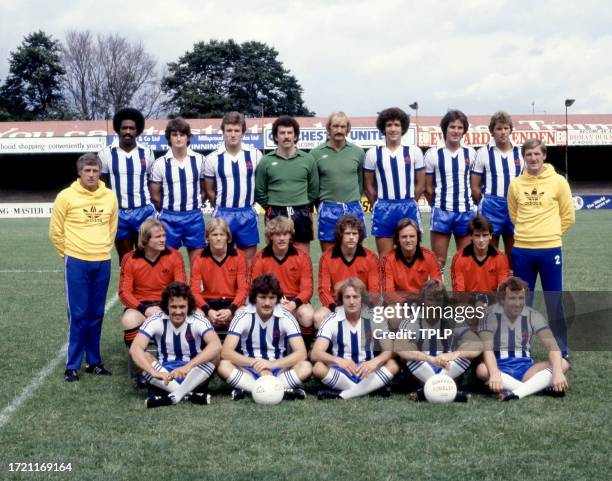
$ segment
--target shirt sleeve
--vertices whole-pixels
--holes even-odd
[[[453,257],[452,261],[451,268],[452,290],[456,292],[465,292],[465,282],[462,263],[461,260],[462,256],[462,252],[458,250]]]
[[[296,336],[301,336],[301,331],[299,325],[297,321],[293,316],[293,315],[286,311],[281,319],[282,321],[287,338],[298,337]]]
[[[311,160],[308,181],[308,197],[309,203],[315,202],[319,196],[319,179],[318,170],[316,162],[312,156],[308,154]]]
[[[529,321],[532,329],[536,334],[545,329],[548,329],[549,327],[548,323],[542,314],[537,311],[533,309],[530,309],[530,317]]]
[[[236,257],[237,267],[237,275],[236,282],[237,284],[236,293],[232,303],[235,307],[234,311],[241,306],[245,304],[249,289],[249,284],[248,271],[246,259],[240,251]]]
[[[332,342],[334,335],[334,327],[338,323],[331,322],[329,317],[323,321],[317,334],[317,338],[321,337],[326,339]]]
[[[518,203],[515,192],[517,183],[514,178],[510,183],[507,195],[507,202],[509,214],[512,221],[515,225],[517,222],[517,213]]]
[[[374,172],[376,169],[376,147],[371,147],[367,152],[365,156],[363,169],[367,171]]]
[[[153,164],[151,169],[150,182],[161,183],[163,182],[164,172],[164,156],[156,158]]]
[[[417,146],[414,146],[412,159],[413,159],[415,173],[417,171],[419,171],[426,167],[425,166],[423,153],[421,149]]]
[[[497,286],[498,286],[507,279],[510,275],[510,267],[508,257],[500,251],[496,257],[497,271]]]
[[[436,147],[432,147],[427,150],[424,158],[425,170],[427,175],[433,175],[436,167],[435,164],[436,151],[437,151]]]
[[[173,271],[173,280],[175,281],[182,282],[186,283],[187,281],[185,267],[182,255],[178,251],[174,250],[172,253]]]
[[[202,295],[202,260],[201,256],[196,258],[191,267],[190,284],[191,291],[195,299],[197,307],[203,307],[206,303]]]
[[[115,239],[118,226],[118,201],[116,195],[112,193],[112,200],[113,206],[109,222],[109,235],[111,240]],[[110,247],[112,250],[112,243]]]
[[[471,173],[477,175],[483,175],[484,173],[486,162],[488,155],[488,146],[482,146],[477,152],[476,157],[471,169]]]
[[[155,161],[154,153],[152,149],[148,148],[145,151],[146,171],[148,179],[150,179],[151,175],[151,170]]]
[[[214,179],[216,178],[216,175],[214,167],[214,163],[217,157],[216,152],[213,152],[206,156],[204,161],[203,174],[205,178]]]
[[[561,234],[564,235],[567,231],[575,222],[575,211],[571,191],[568,183],[565,179],[561,178],[560,182],[559,197],[558,201],[561,226]]]
[[[134,261],[132,254],[128,254],[123,257],[121,264],[119,282],[119,293],[118,291],[119,298],[124,306],[128,308],[137,309],[140,303],[140,301],[133,295],[134,285],[133,267]]]
[[[319,299],[323,307],[327,307],[331,310],[334,310],[336,306],[333,296],[330,294],[332,285],[330,266],[331,258],[327,255],[323,255],[320,259],[318,274],[318,289]]]
[[[160,316],[158,313],[146,319],[140,327],[139,332],[145,335],[150,339],[154,339],[155,335],[159,333],[159,327],[160,323],[159,322]]]
[[[107,147],[99,151],[97,155],[101,162],[101,172],[100,170],[101,175],[108,175],[109,173],[109,155],[110,151],[109,147]]]
[[[227,334],[235,335],[241,337],[246,328],[246,323],[249,317],[246,312],[242,312],[234,317],[230,324],[228,329]]]
[[[255,200],[261,207],[265,209],[268,205],[268,195],[267,191],[268,185],[267,166],[267,162],[264,156],[258,166],[255,172]]]
[[[297,296],[296,296],[302,304],[307,303],[311,300],[313,292],[313,276],[312,263],[310,257],[305,253],[299,253],[300,257],[300,262],[301,268],[299,292]]]
[[[49,228],[49,236],[52,243],[60,256],[64,258],[65,244],[65,220],[68,207],[68,202],[64,195],[60,193],[57,197],[53,207]]]

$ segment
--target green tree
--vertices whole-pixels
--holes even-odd
[[[62,78],[65,72],[60,63],[61,43],[42,31],[38,31],[27,35],[16,51],[10,53],[9,62],[9,73],[4,83],[0,88],[0,104],[12,120],[35,120],[64,118],[68,116],[61,92]]]
[[[252,41],[239,44],[231,39],[226,41],[199,42],[195,44],[193,50],[185,53],[179,60],[168,64],[168,73],[162,81],[162,89],[168,97],[167,105],[170,112],[186,117],[220,117],[225,112],[233,110],[241,111],[248,116],[259,116],[263,112],[270,117],[284,114],[302,116],[310,116],[315,115],[304,104],[302,97],[303,89],[278,58],[278,52],[264,43]]]

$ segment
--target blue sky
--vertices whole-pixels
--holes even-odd
[[[404,107],[416,100],[420,103],[420,114],[441,114],[449,108],[459,108],[470,114],[488,114],[500,109],[515,113],[562,113],[564,98],[577,98],[571,113],[612,113],[612,33],[612,9],[606,1],[530,1],[478,0],[425,2],[390,0],[378,2],[364,1],[251,1],[235,0],[130,2],[125,0],[85,1],[0,0],[0,79],[6,75],[8,68],[7,58],[27,33],[41,29],[62,41],[67,30],[91,30],[97,33],[119,33],[133,40],[139,40],[162,63],[176,60],[197,41],[233,38],[237,41],[255,40],[265,42],[279,51],[279,57],[302,85],[307,106],[322,117],[339,108],[352,115],[373,115],[383,108],[394,105]]]

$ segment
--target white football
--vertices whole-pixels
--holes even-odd
[[[284,388],[281,381],[277,377],[269,375],[264,375],[255,381],[252,393],[252,397],[255,402],[259,404],[263,404],[272,405],[280,403],[282,401],[284,394]]]
[[[427,400],[432,403],[448,403],[454,401],[457,391],[457,387],[455,381],[449,376],[443,373],[435,375],[428,379],[424,386],[424,394]]]

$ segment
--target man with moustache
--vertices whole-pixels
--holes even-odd
[[[314,149],[310,152],[316,161],[319,178],[318,234],[322,252],[333,246],[334,240],[334,231],[337,220],[343,215],[352,214],[358,216],[365,228],[365,221],[362,207],[360,201],[363,188],[363,173],[364,152],[362,148],[347,141],[347,136],[351,129],[351,121],[344,112],[334,112],[328,118],[326,128],[328,136],[328,140]]]

